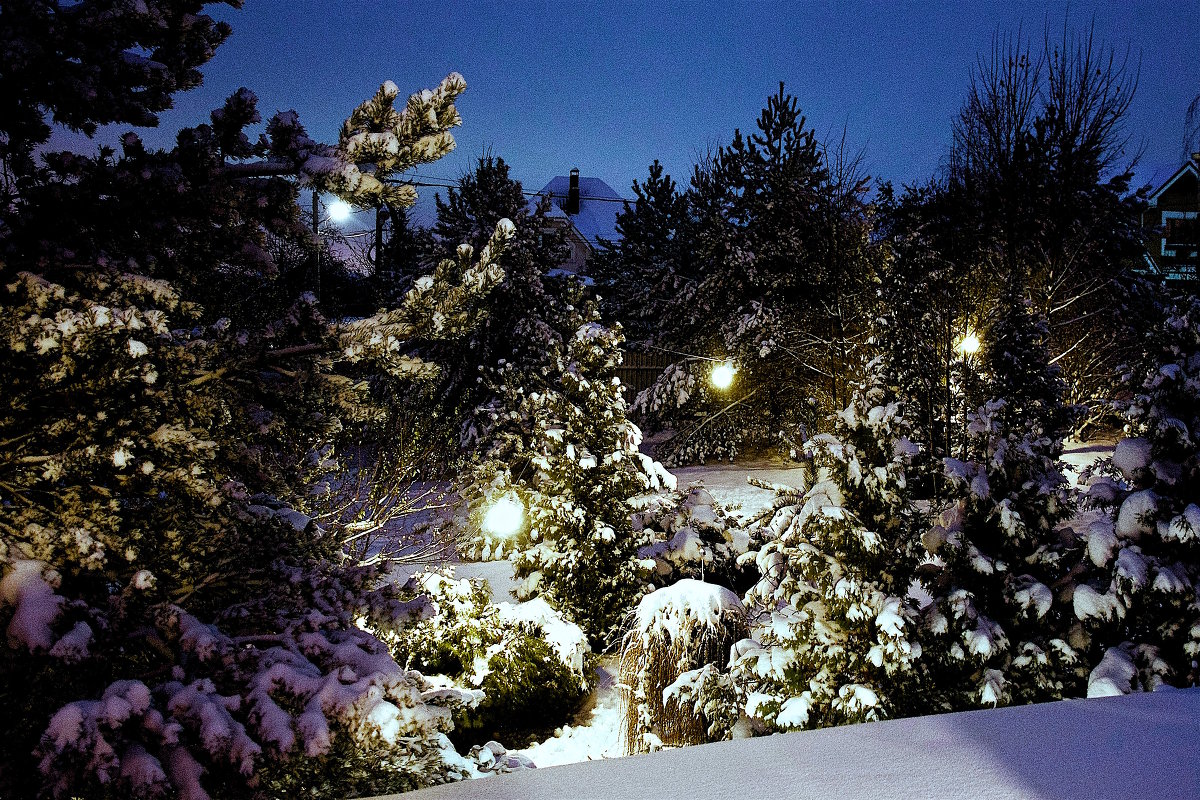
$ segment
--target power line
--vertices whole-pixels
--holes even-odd
[[[459,182],[436,176],[430,176],[414,173],[410,176],[420,180],[404,179],[392,179],[385,182],[403,184],[425,188],[459,188]],[[603,202],[635,203],[635,199],[605,197],[581,195],[579,199],[584,200]],[[540,197],[547,196],[553,199],[567,200],[567,195],[554,193],[547,193],[522,189],[522,195],[529,197]]]

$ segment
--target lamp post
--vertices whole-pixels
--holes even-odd
[[[963,402],[964,422],[967,409],[967,396],[965,382],[967,368],[975,354],[979,351],[981,344],[977,334],[973,329],[967,327],[953,347],[959,353],[962,366],[962,378],[960,382],[960,393]],[[964,429],[961,439],[960,455],[964,460],[966,456],[966,433]]]
[[[977,353],[980,347],[980,341],[977,335],[972,329],[968,328],[956,344],[955,348],[964,358],[968,360]]]
[[[312,193],[312,229],[315,245],[313,257],[314,289],[314,294],[318,302],[320,301],[321,287],[320,264],[321,235],[320,226],[321,221],[319,193],[315,188]],[[327,205],[326,209],[328,220],[336,225],[340,225],[349,219],[353,211],[350,205],[340,199],[336,199]]]

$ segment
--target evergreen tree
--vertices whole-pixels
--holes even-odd
[[[1110,517],[1094,522],[1087,531],[1086,580],[1074,590],[1074,610],[1087,629],[1094,668],[1089,681],[1089,695],[1121,693],[1163,685],[1194,686],[1200,679],[1200,496],[1200,302],[1192,299],[1166,314],[1152,332],[1145,364],[1128,377],[1134,395],[1125,407],[1129,437],[1118,443],[1114,456],[1088,490],[1091,503],[1110,512]]]
[[[478,247],[487,243],[489,232],[502,219],[510,219],[515,231],[503,257],[504,280],[488,298],[481,324],[470,336],[458,342],[431,343],[430,351],[445,367],[432,387],[425,387],[445,416],[447,432],[455,439],[445,443],[453,458],[461,446],[487,448],[487,443],[476,438],[476,410],[494,400],[497,386],[514,379],[495,377],[494,371],[502,368],[519,372],[519,384],[532,391],[556,378],[555,350],[574,333],[575,325],[566,282],[548,277],[546,273],[564,259],[565,235],[548,229],[544,206],[530,210],[520,183],[512,179],[504,159],[484,154],[474,170],[461,178],[457,188],[450,189],[445,200],[437,198],[437,220],[432,229],[431,250],[435,256],[453,255],[463,242]]]
[[[6,4],[0,23],[0,40],[6,44],[5,68],[0,75],[0,131],[0,161],[3,165],[4,210],[36,170],[33,152],[51,137],[47,117],[68,128],[91,135],[99,125],[119,123],[143,126],[157,125],[157,114],[171,107],[173,94],[200,85],[200,67],[213,57],[215,50],[231,33],[229,25],[200,12],[211,3],[200,0],[155,0],[129,5],[97,0],[63,3],[53,0],[22,0]]]
[[[950,239],[940,206],[946,195],[937,184],[906,189],[900,198],[895,198],[890,185],[882,186],[878,202],[878,232],[888,251],[879,273],[877,317],[871,329],[872,342],[886,357],[886,381],[896,392],[912,425],[911,438],[922,446],[912,461],[909,477],[915,491],[935,499],[945,495],[943,458],[952,455],[956,408],[962,407],[961,397],[956,403],[954,388],[960,355],[955,349],[969,325],[972,309],[987,308],[987,299],[972,290],[980,284],[943,253]]]
[[[838,154],[830,158],[808,127],[795,98],[781,92],[769,98],[751,137],[735,132],[733,141],[696,169],[686,196],[687,250],[679,273],[684,282],[664,316],[660,343],[675,350],[737,361],[740,376],[734,392],[716,407],[702,405],[703,395],[692,390],[703,380],[696,372],[700,362],[686,362],[663,378],[638,406],[657,427],[674,427],[679,435],[670,442],[672,459],[685,460],[712,454],[730,458],[747,444],[758,446],[776,442],[780,429],[800,438],[810,433],[828,411],[846,405],[848,381],[860,362],[853,345],[866,323],[865,310],[871,299],[865,288],[874,273],[877,251],[868,240],[869,220],[861,196],[866,186],[853,161]]]
[[[767,542],[756,557],[762,580],[746,596],[755,642],[742,649],[731,674],[747,704],[745,712],[775,730],[822,727],[905,715],[920,707],[916,665],[922,649],[917,639],[917,608],[908,594],[918,562],[923,516],[910,500],[906,472],[916,448],[906,437],[908,425],[881,381],[883,362],[877,360],[870,366],[870,383],[853,395],[851,404],[833,419],[833,432],[814,437],[808,445],[816,474],[810,487],[779,493],[765,531]]]
[[[684,201],[670,175],[666,175],[662,165],[656,160],[650,165],[648,178],[643,182],[633,181],[634,205],[626,204],[616,218],[617,243],[602,242],[602,249],[590,268],[605,318],[621,324],[628,342],[638,344],[655,339],[664,322],[667,304],[681,286],[682,251],[686,220]]]
[[[393,106],[400,92],[392,81],[385,82],[371,99],[358,106],[345,121],[339,135],[338,151],[342,159],[354,165],[353,169],[337,171],[327,176],[324,182],[328,189],[351,199],[353,206],[376,211],[372,264],[379,265],[383,249],[383,223],[385,215],[390,216],[415,202],[417,194],[412,186],[393,177],[422,164],[432,163],[448,154],[456,144],[448,129],[462,124],[453,101],[467,88],[460,74],[452,73],[434,90],[426,95],[412,95],[401,112]],[[477,249],[483,246],[481,242],[471,242]]]
[[[543,346],[556,363],[544,387],[522,386],[523,373],[513,365],[497,370],[500,394],[488,410],[481,435],[491,446],[475,471],[477,526],[496,501],[520,502],[526,520],[511,542],[484,531],[480,555],[497,558],[511,554],[519,580],[518,597],[541,595],[580,625],[597,650],[616,643],[621,622],[644,590],[648,579],[637,550],[647,543],[648,532],[633,530],[630,500],[651,490],[674,487],[674,478],[637,450],[642,435],[626,417],[615,369],[620,359],[620,334],[601,325],[595,308],[577,297],[573,303],[575,328],[569,338],[548,337]]]
[[[933,599],[926,622],[933,640],[927,661],[935,702],[945,709],[1057,699],[1074,694],[1079,688],[1082,663],[1070,642],[1072,626],[1066,565],[1075,542],[1072,532],[1057,528],[1073,511],[1073,499],[1061,470],[1062,440],[1071,417],[1062,406],[1063,385],[1045,350],[1045,323],[1033,317],[1025,304],[1013,301],[993,327],[981,362],[984,403],[968,415],[962,459],[946,458],[952,504],[926,538],[926,546],[941,562],[927,584]]]

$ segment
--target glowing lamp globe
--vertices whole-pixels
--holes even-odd
[[[715,388],[723,390],[729,388],[733,381],[736,371],[735,367],[730,362],[726,361],[718,364],[714,366],[710,374],[710,381]]]
[[[348,220],[352,212],[350,205],[341,200],[336,200],[328,205],[328,213],[330,220],[336,223],[342,223]]]
[[[980,348],[980,341],[974,331],[968,330],[960,340],[957,345],[958,351],[966,356],[973,356]]]
[[[524,510],[523,506],[515,495],[509,493],[495,501],[486,512],[483,521],[483,527],[486,532],[501,538],[506,538],[515,534],[523,525]]]

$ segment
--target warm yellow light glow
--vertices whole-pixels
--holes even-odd
[[[524,507],[514,493],[508,493],[494,502],[484,515],[483,527],[486,532],[501,538],[507,538],[515,534],[523,525]]]
[[[974,331],[968,330],[958,342],[956,349],[965,356],[972,356],[980,349],[980,341]]]
[[[714,366],[710,374],[710,381],[715,388],[723,390],[730,387],[736,373],[736,369],[731,362],[725,361]]]
[[[352,212],[351,206],[338,198],[328,205],[328,214],[331,221],[339,224],[348,220]]]

